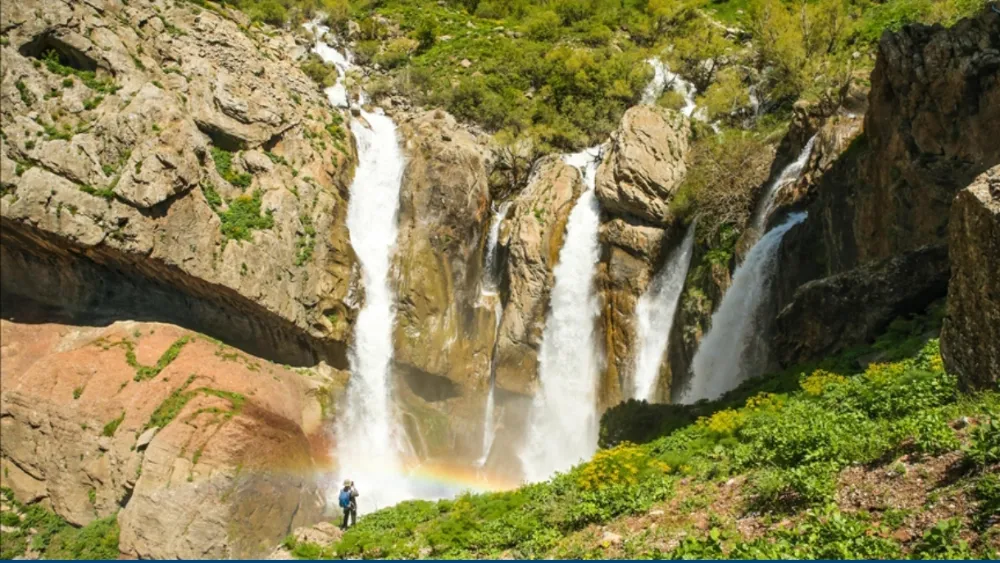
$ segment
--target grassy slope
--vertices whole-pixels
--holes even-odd
[[[412,501],[369,515],[333,546],[298,544],[292,551],[300,557],[583,557],[682,558],[686,557],[803,558],[995,557],[1000,541],[1000,485],[996,474],[1000,460],[1000,394],[993,392],[960,394],[954,377],[944,373],[936,339],[925,340],[937,316],[900,321],[873,346],[824,361],[824,369],[811,365],[748,383],[717,402],[661,411],[658,419],[673,418],[677,427],[641,445],[624,442],[600,451],[594,459],[550,480],[508,492],[464,496],[448,502]],[[631,404],[632,415],[616,418],[642,421],[643,404]],[[880,360],[859,368],[860,358]]]
[[[10,489],[0,487],[0,523],[4,527],[0,533],[0,559],[12,559],[18,556],[29,555],[33,558],[52,559],[117,559],[119,531],[116,515],[96,520],[81,528],[74,527],[52,512],[36,504],[25,506],[18,502]]]

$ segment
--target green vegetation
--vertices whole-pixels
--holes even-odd
[[[33,93],[29,90],[27,86],[22,80],[18,80],[15,84],[15,86],[18,91],[20,98],[25,105],[29,107],[33,105],[36,100],[36,98]]]
[[[68,65],[61,59],[59,54],[54,50],[49,50],[44,56],[43,60],[44,64],[48,71],[54,74],[65,77],[75,76],[81,80],[85,86],[102,94],[113,94],[117,92],[120,87],[115,84],[113,80],[98,78],[93,70],[81,70]]]
[[[213,185],[207,182],[202,182],[201,187],[206,200],[213,209],[214,210],[222,206],[223,200]]]
[[[219,411],[215,409],[199,409],[194,415],[204,412],[213,412],[223,415],[226,420],[240,413],[246,401],[246,397],[238,393],[203,387],[188,390],[197,376],[193,373],[181,387],[174,390],[157,408],[144,426],[143,430],[154,427],[164,428],[177,417],[191,399],[200,394],[218,397],[229,401],[230,409],[226,411]]]
[[[232,168],[232,153],[218,147],[212,146],[211,153],[216,169],[221,177],[231,184],[244,190],[252,184],[252,176],[248,173],[236,173]]]
[[[122,411],[121,415],[105,424],[102,430],[102,436],[108,437],[112,437],[116,432],[118,428],[123,421],[126,413]]]
[[[314,53],[310,53],[304,62],[299,65],[302,71],[322,88],[328,88],[334,85],[337,78],[338,72],[335,66],[326,64]]]
[[[91,195],[97,196],[109,201],[115,198],[115,193],[113,187],[97,188],[84,184],[79,186],[80,190]]]
[[[116,559],[119,553],[118,549],[119,531],[116,514],[96,520],[81,528],[74,527],[55,514],[37,505],[24,505],[17,501],[9,488],[1,488],[0,495],[10,511],[1,512],[3,525],[11,530],[0,532],[0,559],[10,559],[24,555],[29,545],[33,551],[40,552],[43,559]]]
[[[177,358],[181,350],[191,340],[191,336],[186,335],[179,338],[168,347],[153,366],[146,366],[139,363],[135,353],[135,343],[126,337],[116,342],[110,342],[102,338],[97,340],[95,344],[101,346],[106,350],[112,347],[121,347],[125,349],[126,361],[136,372],[133,379],[138,382],[154,378],[164,369]]]
[[[262,214],[261,209],[262,192],[256,189],[252,196],[242,195],[229,202],[226,210],[222,211],[217,210],[218,215],[222,221],[221,230],[226,240],[252,240],[252,230],[268,229],[272,228],[274,223],[273,216],[273,211],[269,209]]]
[[[295,264],[297,266],[302,266],[311,259],[315,247],[316,231],[311,219],[308,215],[303,215],[299,217],[303,228],[303,234],[298,237],[296,244],[297,250]]]
[[[777,0],[659,0],[614,2],[607,0],[450,0],[438,3],[421,0],[353,0],[349,15],[361,29],[354,53],[362,64],[378,64],[383,71],[365,85],[373,97],[397,92],[429,107],[444,107],[459,118],[536,143],[542,151],[574,149],[604,140],[617,124],[622,112],[637,101],[652,72],[642,61],[653,56],[661,57],[697,87],[698,101],[711,119],[737,126],[754,119],[747,88],[752,84],[765,112],[785,118],[795,100],[805,99],[835,106],[842,103],[847,84],[868,74],[873,60],[869,57],[880,32],[914,21],[949,23],[982,7],[976,0],[815,0],[805,3]],[[752,40],[755,51],[743,50],[743,39],[727,33],[717,22],[738,27]],[[677,107],[678,95],[667,91],[659,103]],[[255,10],[270,2],[242,2],[244,9]],[[339,6],[331,23],[336,27],[345,21]],[[318,67],[308,70],[321,83],[327,78]]]
[[[549,481],[506,492],[462,496],[454,500],[406,502],[365,517],[330,547],[287,541],[292,553],[301,558],[526,557],[602,557],[601,545],[581,546],[588,524],[624,523],[623,516],[643,514],[663,501],[683,499],[682,514],[710,508],[712,491],[735,481],[740,492],[734,515],[713,515],[708,529],[680,528],[673,533],[682,540],[667,552],[652,541],[635,541],[624,554],[634,558],[816,558],[985,557],[993,553],[987,541],[969,538],[966,520],[943,520],[907,540],[892,533],[908,519],[907,512],[889,512],[883,517],[836,503],[841,471],[856,467],[897,480],[907,468],[892,462],[904,455],[912,463],[964,449],[970,469],[948,476],[957,483],[951,488],[979,498],[979,526],[995,516],[997,492],[995,470],[978,475],[980,469],[997,467],[996,419],[988,414],[1000,404],[1000,393],[961,395],[955,378],[944,371],[937,340],[924,341],[913,353],[913,339],[941,319],[935,311],[931,314],[900,321],[872,346],[850,351],[828,360],[748,382],[717,401],[686,406],[628,403],[609,410],[602,421],[602,449],[594,458]],[[734,523],[737,517],[757,518],[764,531],[746,539]],[[974,421],[966,439],[950,423],[965,415]],[[863,365],[858,359],[880,353],[880,362]],[[637,445],[621,439],[642,434],[647,443]],[[661,435],[655,436],[643,429],[656,420]]]

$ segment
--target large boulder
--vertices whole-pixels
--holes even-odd
[[[862,266],[847,272],[809,282],[797,288],[793,302],[778,313],[776,324],[775,348],[780,364],[789,365],[833,354],[854,343],[869,342],[882,333],[892,319],[920,312],[931,302],[943,293],[948,284],[948,249],[942,245],[927,247]],[[917,278],[921,283],[912,283]]]
[[[404,383],[401,387],[404,409],[414,410],[413,425],[422,435],[411,440],[429,449],[422,455],[455,455],[472,447],[479,455],[481,411],[488,385],[496,321],[494,307],[484,301],[482,290],[485,240],[491,217],[487,172],[489,154],[485,140],[459,125],[453,117],[440,110],[406,116],[396,113],[407,161],[400,193],[399,231],[394,260],[398,275],[396,288],[397,312],[394,333],[394,364]],[[432,431],[444,415],[450,419],[445,433]],[[428,416],[428,407],[439,411],[439,417]]]
[[[951,280],[949,285],[947,311],[941,340],[942,354],[949,372],[957,374],[964,385],[973,388],[994,388],[1000,376],[1000,165],[981,175],[971,186],[959,193],[951,211],[949,242],[949,253],[951,264]]]
[[[330,370],[295,371],[245,354],[210,339],[172,325],[123,321],[104,327],[81,327],[54,323],[0,321],[2,367],[0,371],[0,460],[4,482],[22,502],[41,502],[76,526],[118,513],[121,553],[140,558],[225,558],[262,556],[294,527],[312,524],[322,518],[325,505],[322,484],[316,478],[328,462],[322,414],[333,397],[331,389],[342,389],[347,378]]]
[[[610,150],[597,171],[596,188],[602,211],[615,216],[631,216],[656,226],[667,227],[672,221],[669,206],[671,197],[686,175],[686,157],[689,147],[690,130],[688,120],[682,114],[655,106],[641,105],[629,109],[623,116],[619,127],[612,136]]]
[[[602,210],[600,237],[602,252],[596,279],[603,304],[601,320],[606,358],[606,367],[599,390],[601,407],[613,405],[630,396],[638,339],[635,314],[638,301],[668,253],[680,243],[681,237],[674,236],[668,248],[663,245],[674,222],[669,209],[673,195],[685,177],[690,131],[689,121],[682,114],[654,106],[643,105],[628,109],[612,137],[609,149],[597,172],[596,187]]]
[[[351,299],[355,268],[344,219],[347,191],[355,160],[352,138],[317,87],[288,55],[289,42],[260,28],[242,26],[227,12],[148,0],[88,2],[24,0],[3,9],[4,44],[0,48],[4,76],[0,89],[2,169],[0,173],[0,247],[5,261],[18,267],[2,269],[3,292],[37,301],[75,317],[158,318],[206,332],[265,357],[301,365],[323,360],[346,368],[346,345],[357,303]]]

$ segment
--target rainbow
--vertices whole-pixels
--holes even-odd
[[[476,492],[505,491],[517,488],[521,483],[465,465],[454,465],[445,463],[424,461],[412,467],[405,476],[414,486],[416,492],[423,490],[434,491],[432,490],[451,491],[451,494],[442,495],[437,498],[450,497],[465,491]]]

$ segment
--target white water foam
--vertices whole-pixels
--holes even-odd
[[[681,245],[675,249],[638,302],[635,315],[636,321],[638,351],[635,362],[635,371],[633,377],[633,398],[650,401],[654,400],[662,361],[668,345],[668,341],[677,307],[690,264],[694,240],[695,222],[689,226]]]
[[[358,161],[348,203],[347,223],[351,244],[361,266],[366,300],[357,318],[349,359],[351,374],[335,425],[338,482],[347,478],[358,481],[363,496],[359,505],[359,513],[375,510],[413,497],[403,460],[411,450],[391,397],[391,362],[393,355],[392,331],[395,318],[394,294],[390,284],[391,259],[396,243],[399,194],[405,163],[394,122],[385,115],[361,110],[359,119],[352,120],[351,128],[357,144]],[[335,64],[340,72],[337,84],[325,90],[332,105],[347,106],[349,102],[342,78],[349,65],[349,58],[326,45],[322,38],[328,29],[312,23],[318,40],[314,50],[324,61]],[[336,487],[330,494],[336,496]]]
[[[497,246],[502,223],[512,205],[511,200],[501,204],[494,210],[487,241],[486,256],[482,286],[482,293],[494,299],[495,331],[495,340],[499,339],[499,329],[502,318],[503,308],[497,290],[499,284],[497,266]],[[495,372],[491,361],[489,387],[486,404],[484,411],[484,424],[481,456],[477,462],[478,467],[482,467],[486,464],[495,436],[496,423],[494,419],[495,403]]]
[[[601,147],[594,147],[578,153],[563,156],[564,162],[580,169],[586,187],[573,207],[567,223],[565,241],[559,255],[559,262],[554,271],[555,283],[551,293],[550,311],[545,325],[539,357],[539,387],[532,404],[528,441],[521,455],[526,479],[531,482],[543,480],[589,457],[596,451],[598,434],[597,397],[599,362],[595,342],[595,324],[600,309],[594,287],[594,276],[600,253],[598,239],[599,207],[594,188],[596,172],[601,156]]]
[[[760,329],[767,321],[760,316],[766,312],[776,271],[780,243],[787,232],[806,219],[807,213],[792,213],[784,222],[770,231],[757,242],[734,274],[732,284],[726,292],[718,309],[712,316],[711,328],[701,343],[692,362],[693,375],[688,387],[682,392],[678,403],[692,403],[702,399],[713,399],[734,388],[748,378],[759,376],[767,366],[768,348]]]
[[[697,92],[694,85],[679,75],[671,71],[666,63],[656,58],[651,58],[646,62],[654,68],[654,76],[643,92],[640,103],[650,105],[655,104],[667,87],[681,94],[684,100],[684,105],[680,111],[686,116],[705,121],[705,111],[698,108],[695,99]]]
[[[784,187],[797,180],[800,176],[809,159],[818,134],[811,137],[795,160],[784,168],[777,178],[767,188],[764,195],[753,216],[752,225],[757,232],[762,232],[770,215],[773,211],[778,195]]]

